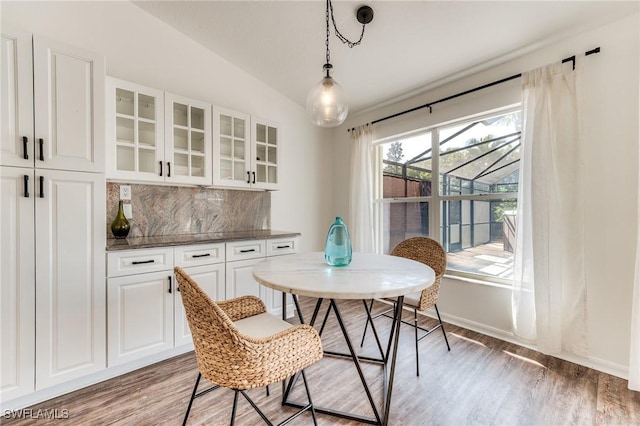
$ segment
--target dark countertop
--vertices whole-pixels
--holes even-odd
[[[122,239],[108,238],[106,246],[107,251],[147,248],[154,248],[183,245],[213,243],[221,243],[242,240],[283,238],[300,236],[301,234],[297,232],[291,232],[271,230],[254,230],[252,231],[245,231],[225,232],[198,234],[173,235],[161,236],[139,237]]]

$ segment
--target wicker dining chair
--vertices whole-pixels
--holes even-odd
[[[242,394],[267,424],[272,424],[244,390],[268,386],[273,383],[280,382],[300,372],[302,376],[309,403],[282,422],[286,422],[309,410],[316,425],[316,419],[304,369],[322,358],[323,352],[320,338],[316,330],[308,325],[292,325],[268,313],[262,300],[254,296],[243,296],[221,302],[214,302],[185,271],[176,266],[174,271],[192,335],[199,372],[183,421],[186,425],[194,399],[218,387],[229,388],[235,392],[231,419],[231,426],[235,422],[238,394]],[[202,376],[214,385],[198,393],[198,386]]]
[[[419,293],[404,295],[404,306],[413,309],[414,316],[413,323],[402,321],[403,324],[411,325],[415,330],[416,366],[416,373],[419,377],[419,357],[418,342],[439,328],[442,330],[445,342],[449,352],[450,347],[444,327],[437,306],[441,281],[446,269],[446,252],[438,242],[428,237],[413,237],[401,242],[392,250],[391,255],[402,257],[423,263],[432,268],[435,274],[435,281],[431,286]],[[425,328],[418,325],[418,311],[425,311],[431,307],[434,307],[439,322],[431,328]],[[394,309],[389,309],[372,317],[374,319],[383,316],[390,318],[389,312]],[[368,316],[360,346],[363,345],[369,323]],[[374,300],[372,299],[367,309],[372,312]],[[420,337],[419,331],[424,332]]]

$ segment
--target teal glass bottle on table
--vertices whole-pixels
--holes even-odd
[[[327,264],[331,266],[344,266],[349,265],[352,259],[352,248],[348,230],[341,217],[336,217],[336,219],[329,229],[326,241],[325,250],[325,259]]]

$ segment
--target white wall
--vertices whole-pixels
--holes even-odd
[[[600,54],[582,58],[589,66],[591,77],[596,83],[584,105],[584,141],[587,176],[585,184],[586,203],[585,270],[588,293],[588,329],[590,350],[588,359],[572,359],[577,362],[624,377],[628,374],[630,324],[637,224],[636,220],[639,128],[639,18],[638,14],[526,53],[517,58],[442,86],[410,99],[352,116],[338,129],[334,130],[335,194],[335,212],[345,213],[348,206],[348,191],[340,182],[349,178],[349,142],[346,129],[373,120],[571,56],[601,46]],[[506,339],[511,339],[511,294],[508,288],[446,278],[441,289],[440,310],[445,318],[455,323]],[[434,106],[432,115],[425,109],[377,125],[375,135],[379,138],[520,102],[520,83],[519,79]]]
[[[2,22],[72,45],[105,54],[108,75],[208,102],[220,106],[270,119],[279,123],[282,147],[280,151],[282,189],[272,193],[271,228],[302,233],[301,250],[323,249],[326,228],[332,221],[332,185],[328,185],[326,179],[331,179],[332,151],[331,145],[325,142],[327,133],[311,125],[303,108],[263,83],[145,12],[130,2],[11,2],[1,1]]]

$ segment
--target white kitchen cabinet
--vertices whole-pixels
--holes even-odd
[[[14,166],[104,173],[104,92],[105,62],[103,56],[22,31],[6,27],[2,29],[2,123],[0,157],[0,164]]]
[[[279,151],[279,130],[277,124],[269,120],[258,118],[252,116],[251,120],[252,138],[252,155],[253,167],[251,181],[252,179],[252,187],[261,189],[274,190],[278,188],[279,178],[279,161],[278,157]]]
[[[261,189],[273,190],[278,188],[278,129],[276,125],[269,121],[252,117],[246,114],[216,107],[213,112],[215,132],[213,143],[214,157],[215,161],[213,175],[213,186]]]
[[[104,171],[104,57],[3,25],[2,34],[0,79],[2,86],[0,159],[2,182],[2,283],[2,382],[0,399],[6,400],[105,369],[105,316],[104,257],[101,253],[105,245],[105,203],[106,193]]]
[[[174,347],[173,319],[174,311],[173,248],[163,248],[161,249],[147,249],[112,252],[108,253],[107,305],[108,317],[108,366],[113,366],[168,350]]]
[[[180,266],[192,276],[213,300],[225,300],[224,278],[224,264],[225,258],[224,243],[192,245],[154,249],[144,249],[108,252],[108,276],[107,283],[108,303],[108,363],[110,367],[163,352],[173,348],[193,344],[177,284],[174,278],[173,266]]]
[[[34,247],[35,239],[33,194],[34,194],[33,173],[25,174],[25,169],[13,167],[0,167],[0,191],[2,198],[0,205],[0,228],[2,237],[0,241],[0,340],[0,395],[2,400],[9,400],[33,392],[35,375],[35,347],[34,343],[35,321],[35,260]]]
[[[212,300],[225,300],[225,243],[175,247],[174,264],[183,268],[200,286]],[[174,322],[175,326],[175,346],[193,345],[192,338],[178,287],[175,296]]]
[[[211,105],[204,102],[186,98],[178,95],[165,93],[165,169],[166,183],[180,183],[200,185],[211,185],[212,181],[211,134]]]
[[[132,181],[140,180],[150,182],[164,182],[165,176],[159,172],[163,166],[165,149],[164,141],[164,93],[159,90],[108,77],[106,81],[106,103],[107,177],[113,179]]]
[[[178,184],[211,185],[212,181],[211,138],[211,106],[203,102],[164,92],[160,90],[109,77],[107,81],[106,109],[107,131],[107,178],[124,181]]]
[[[268,256],[291,254],[297,252],[298,237],[278,239],[237,241],[228,243],[226,249],[227,254],[226,273],[226,298],[230,299],[244,295],[253,295],[261,298],[265,303],[268,312],[277,315],[282,315],[282,297],[281,292],[273,290],[259,284],[253,277],[253,266],[262,261]],[[289,316],[293,315],[293,302],[289,296],[287,306]]]
[[[35,170],[35,190],[31,195],[35,202],[35,299],[36,389],[41,389],[98,371],[106,367],[106,317],[104,249],[106,239],[104,230],[106,203],[106,188],[104,176],[99,174],[50,170]]]

